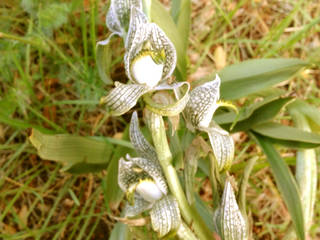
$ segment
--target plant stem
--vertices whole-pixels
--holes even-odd
[[[172,157],[167,140],[164,124],[163,120],[161,116],[155,113],[151,112],[148,118],[148,122],[151,132],[153,140],[160,164],[161,165],[168,184],[172,194],[174,195],[177,200],[183,217],[188,226],[195,231],[196,235],[202,240],[207,240],[212,239],[212,234],[206,226],[204,222],[194,207],[189,205],[182,188],[176,171],[172,164]]]

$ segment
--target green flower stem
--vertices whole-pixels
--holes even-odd
[[[210,171],[209,176],[211,183],[212,187],[212,191],[213,203],[214,209],[217,209],[220,205],[220,195],[223,194],[219,192],[222,191],[223,188],[220,187],[219,180],[218,164],[214,155],[211,151],[209,154],[210,166]]]
[[[148,122],[152,135],[154,145],[161,165],[171,192],[177,200],[179,204],[180,210],[185,221],[195,232],[198,237],[202,240],[207,240],[212,239],[212,234],[206,226],[204,222],[194,207],[189,205],[182,188],[178,178],[177,173],[171,162],[172,162],[172,157],[167,140],[163,119],[160,115],[151,112],[148,118]]]

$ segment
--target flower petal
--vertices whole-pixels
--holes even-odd
[[[134,106],[136,105],[138,98],[150,90],[147,86],[143,85],[135,84],[124,84],[117,82],[115,84],[116,87],[111,90],[109,94],[101,99],[101,103],[106,103],[106,106],[110,108],[111,114],[114,116],[118,116],[124,114]]]
[[[161,191],[166,195],[168,192],[168,188],[166,182],[166,181],[162,172],[162,169],[158,161],[156,159],[156,161],[144,158],[132,158],[128,155],[125,157],[130,161],[135,164],[145,172],[154,180]]]
[[[153,89],[154,90],[163,90],[167,89],[174,90],[176,97],[178,100],[176,102],[169,104],[160,104],[153,101],[150,96],[145,96],[144,100],[147,104],[147,108],[156,113],[163,116],[175,116],[182,112],[189,100],[189,94],[190,84],[187,82],[178,82],[180,83],[175,83],[171,85],[167,85],[167,84],[160,85]],[[180,98],[177,97],[179,91],[180,94],[180,88],[185,85],[183,92],[184,92],[182,97]]]
[[[170,232],[175,231],[177,231],[181,223],[181,219],[179,207],[177,202],[174,198],[173,196],[165,196],[154,204],[150,212],[152,227],[156,232],[158,232],[160,238],[166,235]]]
[[[185,109],[185,115],[189,124],[188,128],[189,126],[193,131],[193,128],[202,127],[209,127],[212,117],[215,111],[218,107],[217,100],[219,99],[220,95],[219,89],[220,85],[220,79],[217,74],[215,80],[208,82],[193,89],[190,94],[190,99]]]
[[[131,7],[135,7],[139,9],[142,9],[142,4],[141,0],[111,0],[110,6],[106,17],[106,24],[109,30],[113,32],[113,33],[117,33],[120,36],[124,37],[128,31],[129,26],[130,16]]]
[[[177,57],[175,48],[173,44],[160,27],[154,23],[150,23],[151,33],[151,37],[150,41],[152,46],[154,49],[159,51],[163,49],[164,49],[165,53],[165,60],[163,72],[163,76],[162,74],[163,79],[170,77],[174,70],[176,66]]]
[[[127,161],[123,158],[120,158],[119,162],[118,177],[118,183],[121,189],[125,192],[127,192],[130,187],[131,186],[139,182],[139,180],[144,179],[150,178],[148,174],[142,169],[138,167],[135,163],[131,161]]]
[[[130,140],[139,156],[148,159],[155,161],[157,161],[157,155],[155,149],[151,145],[145,138],[141,132],[139,126],[137,112],[133,112],[130,124]]]
[[[172,73],[175,68],[177,59],[175,49],[173,44],[161,29],[154,23],[148,23],[146,16],[140,10],[136,8],[132,8],[131,13],[131,17],[130,26],[128,34],[125,45],[127,50],[124,59],[125,67],[127,76],[130,80],[135,81],[135,80],[131,71],[131,64],[141,51],[147,41],[150,45],[151,51],[160,52],[164,50],[165,59],[163,69],[162,78],[163,80],[169,77]]]
[[[134,205],[131,205],[127,203],[124,210],[125,216],[126,217],[133,217],[140,214],[145,211],[150,209],[152,207],[153,203],[151,203],[145,200],[137,194],[135,194],[134,199]]]
[[[213,150],[216,159],[219,167],[219,171],[226,170],[228,170],[231,166],[234,156],[234,143],[233,139],[229,134],[228,132],[224,130],[217,126],[209,128],[203,129],[201,129],[207,132],[210,140],[211,146]]]
[[[247,239],[247,233],[246,222],[240,211],[231,185],[228,179],[225,184],[221,205],[215,212],[214,217],[215,227],[221,238],[225,240],[243,240]]]

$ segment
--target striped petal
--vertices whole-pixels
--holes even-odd
[[[210,140],[211,146],[213,150],[216,159],[219,167],[219,171],[226,170],[228,170],[231,166],[234,156],[234,143],[233,139],[229,134],[228,132],[220,128],[219,126],[214,127],[202,129],[207,132]]]
[[[141,54],[147,50],[150,51],[150,56],[153,53],[159,53],[164,52],[164,58],[162,74],[161,79],[163,80],[168,78],[172,73],[175,68],[177,58],[175,49],[173,44],[161,29],[154,23],[148,23],[146,16],[140,10],[136,8],[132,8],[130,26],[128,34],[125,45],[127,50],[124,59],[126,73],[129,79],[135,82],[138,82],[135,78],[131,68],[132,64]],[[150,78],[153,78],[152,74],[150,74]],[[146,42],[148,47],[146,48]]]
[[[128,31],[130,18],[130,12],[132,7],[135,7],[139,9],[142,9],[142,1],[140,0],[111,0],[110,6],[106,17],[106,24],[109,30],[114,33],[118,34],[120,36],[124,37]]]
[[[133,217],[138,215],[145,211],[150,210],[153,204],[145,200],[140,196],[137,194],[135,194],[134,199],[134,205],[131,205],[127,203],[124,210],[125,216],[126,217]]]
[[[173,196],[165,196],[154,204],[150,212],[152,227],[154,231],[158,232],[160,238],[161,238],[168,234],[168,233],[177,231],[181,223],[181,219],[179,207],[177,202]]]
[[[221,205],[216,211],[214,215],[214,221],[216,230],[219,234],[222,240],[247,240],[247,231],[246,222],[239,209],[234,193],[233,189],[228,179],[225,184]]]
[[[130,124],[130,132],[129,130],[130,136],[130,140],[139,156],[143,158],[149,159],[151,161],[158,161],[156,152],[153,146],[148,142],[140,131],[138,119],[137,112],[133,112]]]
[[[220,96],[219,86],[220,88],[220,79],[217,74],[215,80],[208,82],[193,89],[190,94],[190,99],[186,106],[185,111],[185,116],[188,123],[188,127],[192,130],[198,127],[209,127],[212,117],[215,111],[218,107],[217,101]]]
[[[162,172],[162,169],[158,161],[154,161],[149,159],[141,158],[132,158],[128,155],[127,154],[127,159],[143,170],[145,172],[153,179],[161,191],[166,195],[168,192],[168,188],[166,184],[166,181]]]
[[[101,103],[105,103],[108,108],[109,108],[112,115],[114,116],[118,116],[123,114],[130,110],[132,107],[136,105],[138,99],[144,94],[150,90],[147,86],[138,84],[124,84],[117,82],[115,84],[115,88],[113,88],[107,96],[101,99]]]

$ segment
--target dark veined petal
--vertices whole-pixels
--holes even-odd
[[[169,195],[164,197],[160,200],[156,202],[155,203],[152,208],[150,212],[152,227],[154,231],[158,232],[160,238],[166,235],[171,232],[177,231],[181,223],[181,219],[179,207],[177,202],[174,197]]]
[[[133,112],[130,124],[130,140],[138,154],[140,156],[143,158],[149,159],[153,161],[157,161],[157,155],[154,148],[151,145],[145,138],[141,132],[139,126],[137,112]]]
[[[207,132],[210,140],[211,146],[213,150],[216,159],[219,167],[219,171],[226,170],[228,170],[231,166],[234,156],[234,143],[233,139],[229,134],[228,132],[222,129],[218,126],[202,129],[200,129]]]
[[[142,1],[140,0],[111,0],[110,6],[106,17],[106,24],[108,28],[111,32],[116,33],[120,36],[124,37],[128,31],[130,19],[130,12],[132,7],[135,7],[139,9],[142,9]]]
[[[154,50],[161,51],[163,48],[165,52],[165,60],[162,78],[165,79],[171,76],[176,66],[177,57],[175,48],[173,44],[160,27],[154,23],[150,24],[151,33],[150,38],[150,42]]]
[[[158,161],[156,159],[156,161],[144,158],[131,158],[128,154],[126,157],[129,161],[133,163],[140,168],[150,176],[155,182],[161,191],[166,195],[168,192],[168,188],[166,182],[166,181],[162,172],[162,169]]]
[[[129,79],[136,82],[136,79],[135,79],[131,69],[131,65],[136,57],[140,56],[142,50],[146,50],[146,42],[148,47],[147,47],[149,51],[155,53],[155,52],[159,53],[164,52],[164,60],[163,65],[162,79],[168,78],[172,73],[175,68],[176,64],[176,52],[173,44],[161,29],[154,23],[148,23],[146,16],[140,10],[136,8],[132,8],[131,13],[131,18],[129,30],[125,45],[126,47],[126,53],[124,59],[126,73]]]
[[[219,91],[220,83],[220,79],[217,74],[215,80],[208,82],[193,89],[190,94],[190,99],[186,106],[184,113],[188,123],[191,130],[198,127],[209,127],[212,117],[215,111],[218,107],[217,101],[220,96],[220,89]]]
[[[133,217],[140,214],[145,211],[150,209],[152,207],[153,203],[151,203],[145,200],[137,194],[135,194],[134,199],[134,205],[131,205],[127,203],[124,210],[125,216],[126,217]]]
[[[134,106],[136,105],[137,101],[140,97],[141,96],[150,90],[146,85],[134,84],[124,84],[117,82],[115,84],[115,88],[112,89],[107,96],[101,99],[101,103],[105,103],[108,108],[109,106],[110,110],[110,111],[113,116],[118,116],[124,114]]]
[[[121,189],[125,192],[127,192],[132,185],[139,183],[140,180],[150,178],[148,174],[140,168],[133,162],[129,160],[130,161],[126,161],[123,157],[119,160],[118,179],[118,183]]]
[[[225,184],[224,190],[222,198],[221,205],[216,211],[214,215],[214,219],[215,227],[220,236],[224,240],[247,240],[247,231],[246,222],[239,209],[234,193],[231,183],[227,180]]]

